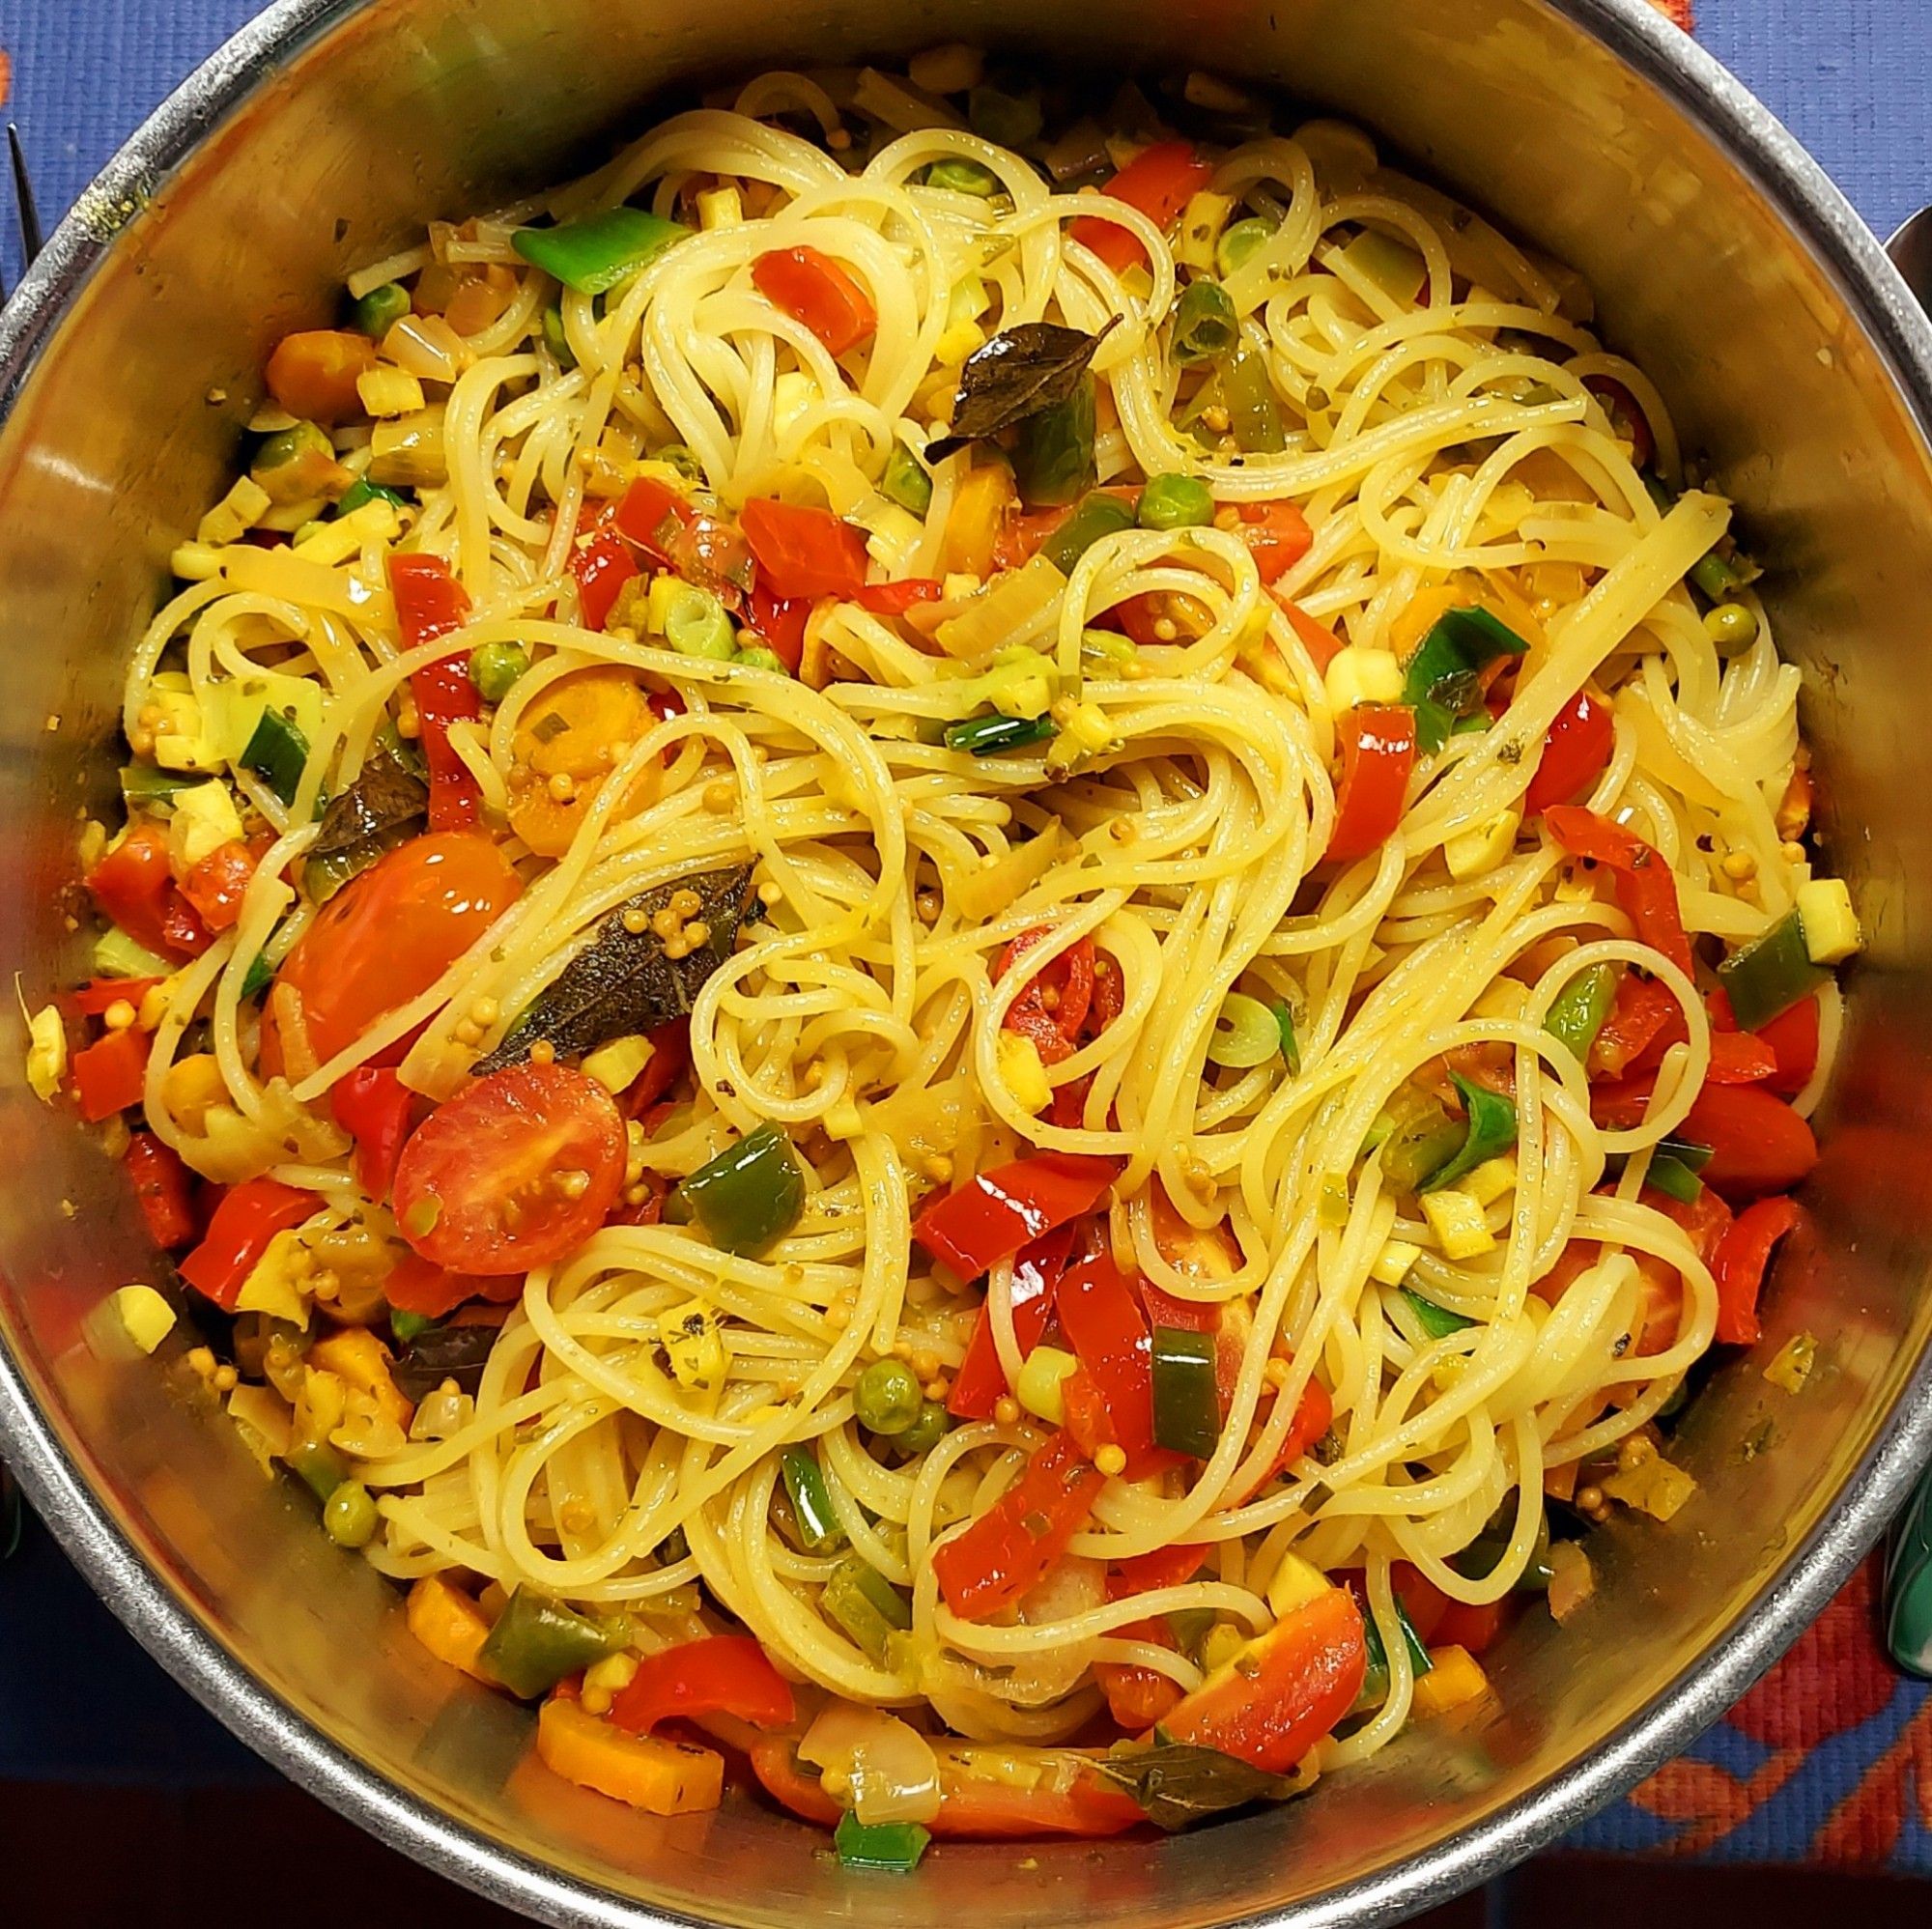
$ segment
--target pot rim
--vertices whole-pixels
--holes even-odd
[[[150,1570],[60,1443],[16,1361],[0,1347],[0,1450],[68,1556],[148,1653],[237,1737],[292,1780],[391,1847],[479,1893],[564,1929],[704,1929],[699,1919],[625,1899],[464,1826],[329,1741],[254,1677]],[[1368,1929],[1445,1901],[1505,1870],[1589,1818],[1715,1722],[1804,1630],[1875,1543],[1932,1454],[1932,1351],[1902,1389],[1878,1434],[1822,1518],[1735,1624],[1599,1747],[1521,1796],[1432,1847],[1330,1892],[1246,1919],[1257,1929]],[[1711,55],[1641,0],[1542,0],[1703,126],[1833,276],[1847,306],[1866,328],[1922,433],[1932,441],[1932,326],[1871,231],[1788,128]],[[0,316],[0,426],[28,374],[129,215],[202,141],[293,56],[375,0],[276,0],[208,58],[140,126],[62,220]]]

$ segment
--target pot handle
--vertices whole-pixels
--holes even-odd
[[[1927,207],[1907,220],[1886,243],[1888,253],[1920,305],[1932,316],[1932,207]]]
[[[1885,1631],[1891,1659],[1903,1671],[1932,1679],[1932,1468],[1927,1469],[1891,1530],[1886,1571]],[[1932,206],[1910,217],[1887,242],[1887,250],[1914,296],[1932,317]]]

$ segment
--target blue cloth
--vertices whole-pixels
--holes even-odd
[[[147,1662],[54,1550],[43,1531],[30,1522],[26,1550],[0,1570],[0,1779],[59,1777],[201,1783],[269,1778],[269,1773]],[[1791,126],[1882,236],[1932,196],[1932,0],[1698,0],[1700,38]],[[43,219],[49,227],[135,125],[192,66],[256,11],[255,0],[14,0],[0,37],[14,63],[14,95],[6,113],[22,127]],[[1783,1860],[1814,1853],[1818,1783],[1893,1772],[1903,1731],[1922,1718],[1920,1697],[1901,1686],[1871,1717],[1828,1744],[1816,1760],[1779,1785],[1783,1806],[1804,1812],[1786,1824],[1781,1806],[1769,1801],[1717,1854]],[[1624,1802],[1588,1828],[1580,1842],[1595,1848],[1636,1849],[1670,1840],[1699,1806],[1763,1772],[1765,1747],[1727,1724],[1699,1744],[1670,1790],[1671,1816]],[[1907,1819],[1892,1863],[1932,1871],[1932,1800],[1920,1786],[1925,1821]],[[16,282],[21,269],[11,220],[0,218],[7,285]]]

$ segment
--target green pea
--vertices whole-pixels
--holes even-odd
[[[1141,527],[1162,531],[1211,524],[1214,512],[1214,501],[1208,486],[1195,478],[1179,474],[1163,474],[1150,478],[1143,490],[1138,508],[1138,521]]]
[[[486,701],[497,704],[505,698],[514,685],[530,667],[528,655],[523,647],[513,642],[497,641],[480,645],[469,654],[469,671],[472,685]]]
[[[909,1365],[895,1358],[888,1357],[871,1362],[860,1375],[854,1388],[854,1409],[861,1425],[873,1433],[889,1436],[903,1434],[919,1421],[923,1402],[920,1382]]]
[[[696,585],[684,585],[675,593],[665,613],[666,639],[678,653],[716,660],[731,659],[737,648],[736,636],[728,616],[716,595]]]
[[[951,1417],[944,1404],[928,1400],[922,1403],[919,1412],[911,1426],[895,1436],[895,1443],[899,1450],[910,1456],[918,1457],[931,1451],[951,1429]]]
[[[1264,217],[1250,216],[1235,223],[1224,232],[1216,245],[1216,262],[1222,275],[1230,275],[1249,258],[1274,233],[1273,224]]]
[[[324,1525],[330,1538],[343,1547],[361,1548],[372,1540],[379,1525],[379,1516],[376,1502],[365,1486],[356,1481],[345,1481],[334,1489],[323,1505]]]
[[[1000,182],[996,175],[979,162],[964,158],[954,157],[934,162],[927,171],[926,185],[967,194],[980,198],[989,198],[1000,189]]]
[[[783,672],[784,667],[781,659],[771,649],[762,646],[739,647],[731,658],[734,663],[767,670]]]
[[[688,446],[680,442],[668,444],[650,453],[650,459],[669,464],[684,478],[695,482],[703,480],[703,468],[695,454]]]
[[[1717,605],[1705,614],[1704,624],[1707,634],[1718,647],[1724,650],[1742,650],[1754,641],[1759,632],[1758,618],[1748,605],[1735,602],[1724,602]]]
[[[399,284],[391,282],[374,288],[355,301],[352,312],[352,326],[358,331],[380,341],[395,324],[411,313],[412,300],[408,292]]]

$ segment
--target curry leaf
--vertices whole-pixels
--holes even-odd
[[[480,1076],[525,1061],[537,1039],[547,1040],[560,1058],[581,1056],[616,1037],[648,1031],[690,1012],[705,981],[731,951],[750,894],[751,865],[674,880],[638,897],[611,916],[596,938],[524,1012],[498,1045],[471,1068]],[[680,957],[670,958],[652,922],[682,890],[696,893],[700,905],[691,922],[709,925],[709,942]],[[642,926],[635,932],[626,926],[627,915]]]
[[[1279,1799],[1294,1791],[1294,1783],[1208,1747],[1158,1741],[1153,1746],[1142,1749],[1119,1749],[1094,1762],[1094,1772],[1125,1791],[1155,1825],[1173,1831],[1204,1817],[1264,1798]]]
[[[426,783],[384,753],[368,760],[353,783],[329,802],[305,859],[304,881],[311,896],[319,902],[374,861],[426,818],[429,792]]]
[[[431,1325],[412,1337],[395,1362],[392,1378],[409,1400],[420,1401],[447,1380],[454,1380],[461,1391],[474,1396],[478,1390],[483,1369],[500,1330],[496,1324],[480,1323]]]
[[[962,367],[960,386],[952,413],[952,433],[926,445],[925,458],[931,464],[975,440],[983,440],[1067,400],[1098,348],[1120,318],[1114,316],[1096,335],[1048,323],[1023,324],[995,335],[970,356]]]

